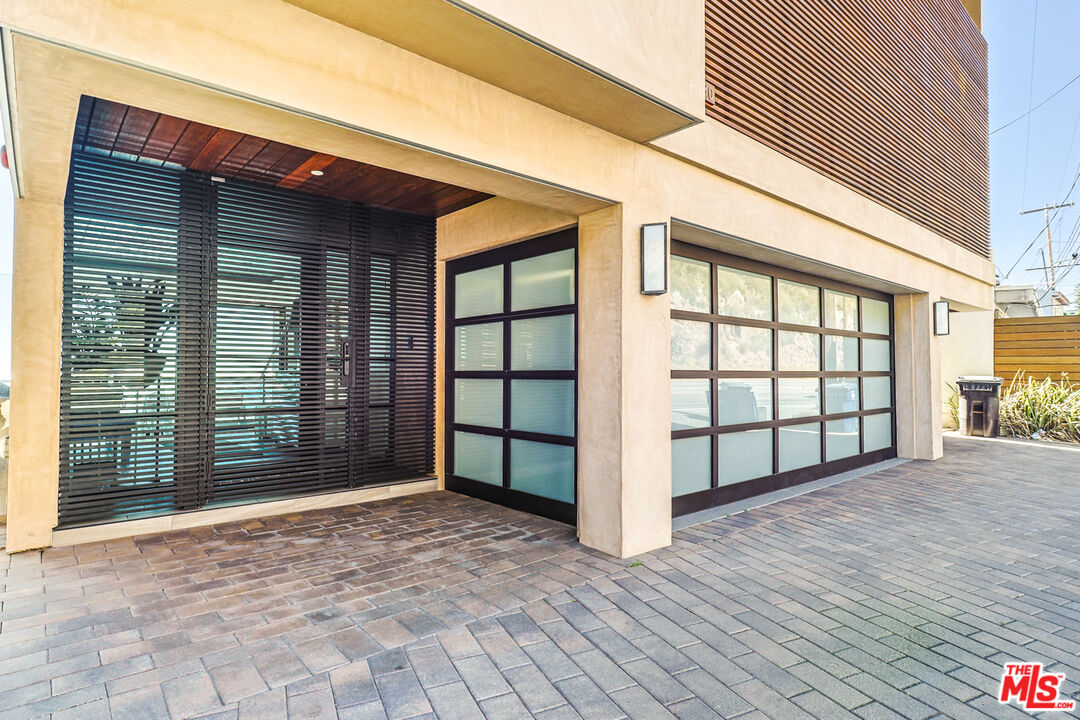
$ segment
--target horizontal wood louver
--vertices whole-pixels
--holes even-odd
[[[976,253],[989,258],[987,45],[959,0],[838,0],[824,4],[815,0],[706,0],[706,80],[715,90],[715,100],[707,104],[707,114]]]
[[[72,525],[389,482],[433,472],[434,418],[434,220],[325,197],[238,181],[217,182],[208,174],[77,152],[73,155],[66,208],[61,413],[60,522]],[[351,342],[352,383],[341,376],[345,341]]]

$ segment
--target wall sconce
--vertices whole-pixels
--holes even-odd
[[[668,292],[668,226],[666,222],[641,225],[641,293],[647,295],[661,295]]]
[[[950,331],[949,305],[948,301],[938,301],[934,303],[934,334],[938,336],[949,335]]]

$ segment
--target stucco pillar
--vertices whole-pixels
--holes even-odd
[[[581,543],[619,557],[627,557],[671,544],[671,520],[669,308],[667,296],[640,295],[640,223],[665,219],[654,213],[646,218],[645,208],[622,205],[581,216],[579,223],[578,529]]]
[[[932,460],[943,456],[943,443],[940,410],[942,404],[941,355],[940,339],[933,335],[931,295],[925,293],[894,296],[894,305],[896,344],[895,350],[897,446],[898,456],[902,458]]]
[[[14,210],[13,290],[12,307],[12,368],[7,536],[7,549],[11,552],[44,547],[51,545],[51,532],[57,521],[59,459],[59,417],[63,244],[63,209],[61,204],[16,199]]]

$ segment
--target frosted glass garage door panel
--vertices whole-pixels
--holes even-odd
[[[824,336],[825,352],[825,371],[859,371],[859,341],[858,337],[842,336]]]
[[[824,317],[824,327],[829,328],[854,331],[858,329],[858,319],[857,315],[858,301],[855,295],[848,294],[826,289],[824,293],[825,312]]]
[[[817,287],[783,279],[777,279],[778,322],[785,323],[816,326],[820,326],[820,295]]]
[[[671,369],[683,369],[706,370],[711,369],[711,338],[712,324],[705,322],[676,319],[671,321]]]
[[[574,314],[511,321],[511,370],[573,370],[575,366]]]
[[[860,409],[859,398],[859,382],[857,377],[825,377],[826,414],[837,414],[855,412]]]
[[[493,485],[502,486],[502,458],[503,442],[500,437],[461,432],[454,432],[454,475]]]
[[[864,451],[869,452],[890,447],[892,443],[892,413],[883,414],[868,415],[863,418]]]
[[[671,256],[671,308],[675,309],[706,313],[710,312],[711,304],[710,264],[705,262],[677,256]]]
[[[511,380],[511,428],[515,430],[565,436],[574,436],[575,406],[575,392],[574,381],[568,380]]]
[[[722,379],[718,381],[717,400],[717,424],[721,426],[768,421],[773,420],[772,379]]]
[[[862,303],[862,332],[881,334],[890,334],[889,304],[885,302],[867,298],[863,298]]]
[[[496,379],[458,379],[454,380],[454,423],[499,428],[503,426],[503,381]]]
[[[504,272],[502,264],[460,274],[455,277],[454,309],[456,318],[464,318],[503,312],[503,280]]]
[[[717,284],[718,306],[715,312],[720,315],[761,320],[772,320],[772,278],[767,276],[717,265]]]
[[[821,423],[813,423],[779,428],[779,473],[821,463]]]
[[[467,371],[497,371],[503,369],[503,323],[483,323],[481,324],[459,326],[456,331],[454,354],[454,366],[456,370]]]
[[[718,480],[720,487],[769,475],[773,473],[773,429],[763,429],[752,431],[721,434],[717,436],[718,446]]]
[[[672,440],[672,496],[675,497],[709,489],[711,485],[712,442],[708,436]]]
[[[709,379],[677,379],[671,381],[671,430],[677,430],[707,427],[711,424],[711,388]]]
[[[567,503],[574,503],[574,448],[570,446],[555,445],[514,439],[510,444],[510,485],[511,489]]]
[[[891,368],[891,343],[889,340],[867,339],[862,339],[862,369],[865,371],[889,371]]]
[[[831,461],[853,456],[859,454],[859,418],[855,417],[826,422],[826,461]]]
[[[863,377],[863,409],[877,409],[890,407],[892,403],[892,397],[891,378],[887,376]]]
[[[510,267],[511,281],[511,310],[515,311],[572,304],[574,300],[575,274],[573,248],[512,262]]]

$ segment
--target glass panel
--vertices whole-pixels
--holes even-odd
[[[503,370],[503,323],[486,323],[474,325],[458,326],[456,333],[456,342],[454,362],[456,370],[475,371]]]
[[[858,377],[833,377],[825,379],[826,401],[826,414],[832,414],[854,412],[860,410]]]
[[[824,293],[824,304],[825,308],[824,327],[830,328],[854,331],[858,329],[858,320],[857,315],[858,305],[857,296],[826,289]]]
[[[821,423],[811,423],[813,424],[796,425],[779,428],[779,473],[821,463]]]
[[[859,367],[858,351],[859,347],[859,339],[854,337],[838,336],[824,336],[825,350],[825,371],[857,371]]]
[[[821,415],[821,408],[819,386],[819,380],[815,378],[780,378],[778,382],[778,419],[786,419],[800,417]]]
[[[717,266],[717,275],[718,305],[716,313],[722,315],[763,320],[772,320],[772,294],[771,277],[726,267]]]
[[[725,324],[717,324],[718,339],[718,370],[772,370],[772,330],[767,329]]]
[[[677,430],[707,427],[711,425],[711,394],[710,381],[706,379],[677,379],[671,381],[671,424],[672,430]]]
[[[889,305],[887,302],[866,298],[862,298],[862,332],[885,334],[890,334],[889,313]]]
[[[772,420],[772,380],[766,379],[732,379],[719,381],[717,395],[718,426],[728,425]]]
[[[517,430],[568,436],[574,436],[575,409],[574,380],[511,380],[511,428]]]
[[[892,446],[892,413],[867,415],[863,418],[864,452],[869,452]]]
[[[501,428],[503,424],[503,415],[502,380],[494,379],[460,379],[455,379],[454,418],[454,423]]]
[[[778,331],[778,358],[779,370],[804,370],[815,371],[820,370],[820,335],[813,333]]]
[[[711,366],[710,358],[711,350],[711,327],[710,323],[685,320],[671,320],[671,365],[673,369],[688,369],[709,370]]]
[[[503,312],[503,265],[494,266],[459,274],[454,278],[455,290],[455,318],[462,318]]]
[[[831,461],[859,454],[859,418],[846,418],[846,419],[826,421],[826,461]]]
[[[778,322],[816,326],[820,325],[820,307],[819,288],[812,286],[778,278]]]
[[[453,452],[454,460],[454,475],[498,486],[502,486],[502,459],[503,441],[500,437],[455,431]]]
[[[675,497],[709,489],[711,485],[711,466],[712,444],[709,436],[672,440],[672,496]]]
[[[574,330],[575,314],[567,314],[548,317],[517,320],[511,322],[511,370],[571,370],[575,368]]]
[[[889,340],[862,339],[863,346],[862,369],[865,371],[889,371],[891,368],[891,344]]]
[[[574,300],[574,249],[564,250],[517,261],[511,262],[511,309],[515,311],[528,309],[572,304]]]
[[[574,447],[512,439],[510,445],[510,487],[515,490],[567,503],[574,503]]]
[[[710,263],[677,256],[671,256],[671,309],[708,313],[711,309]]]
[[[886,376],[863,377],[863,409],[874,409],[890,407],[892,403],[891,392],[891,378]]]
[[[719,461],[718,470],[718,479],[719,487],[773,474],[773,429],[765,429],[751,431],[721,434],[717,436]]]

